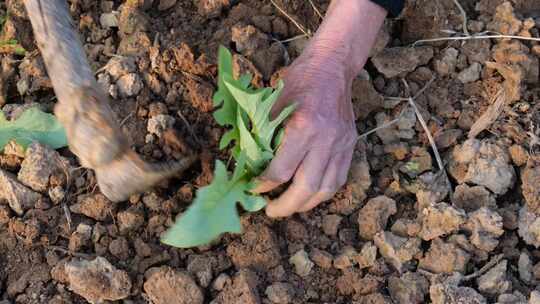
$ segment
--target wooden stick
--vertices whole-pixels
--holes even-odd
[[[189,157],[177,163],[159,164],[150,164],[143,161],[136,153],[131,150],[127,138],[122,132],[119,124],[109,104],[108,96],[98,84],[88,62],[80,39],[75,29],[65,0],[23,0],[34,31],[34,35],[41,53],[58,100],[55,109],[55,114],[66,129],[70,149],[77,155],[82,165],[95,170],[98,183],[103,194],[113,201],[121,201],[127,199],[130,195],[147,189],[163,179],[174,175],[184,170],[194,162],[195,157]]]

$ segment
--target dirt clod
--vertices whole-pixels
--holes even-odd
[[[450,172],[456,180],[461,183],[468,182],[484,186],[490,190],[497,194],[505,194],[514,183],[515,179],[515,169],[509,164],[510,158],[507,151],[498,145],[487,141],[481,141],[474,139],[470,139],[455,148],[452,153],[452,159],[453,163],[450,167]]]
[[[364,207],[360,211],[358,217],[359,232],[361,237],[367,240],[372,240],[376,233],[384,230],[387,224],[388,218],[397,212],[396,205],[394,200],[384,196],[379,196],[368,201]]]
[[[461,225],[465,222],[466,215],[464,211],[460,209],[457,209],[445,203],[440,203],[434,206],[430,206],[422,210],[422,214],[421,218],[422,222],[422,228],[419,235],[423,240],[431,240],[441,236],[447,235],[458,230]]]
[[[100,194],[93,195],[82,195],[77,198],[77,203],[69,207],[71,211],[77,214],[82,214],[95,220],[99,221],[103,221],[109,217],[112,213],[113,207],[113,203],[107,199],[104,195]]]
[[[512,286],[511,282],[507,278],[507,266],[508,262],[505,260],[503,260],[490,270],[486,273],[478,278],[477,281],[478,287],[480,291],[489,295],[498,295],[506,292],[510,290]]]
[[[166,266],[159,268],[152,268],[147,271],[145,275],[146,279],[144,283],[144,290],[152,302],[156,304],[202,304],[204,300],[204,296],[200,289],[192,278],[187,274],[183,272],[175,270]]]
[[[425,65],[430,61],[434,54],[433,48],[428,46],[424,46],[413,48],[401,47],[387,48],[372,58],[372,61],[379,72],[381,72],[385,77],[390,78],[400,75],[400,74],[414,71],[418,66]]]
[[[390,232],[385,231],[377,233],[374,238],[374,242],[380,253],[392,266],[399,271],[401,271],[403,264],[413,259],[413,258],[420,250],[421,239],[417,238],[405,238],[397,236]]]
[[[392,276],[388,280],[388,284],[389,292],[393,300],[397,303],[423,303],[425,295],[429,292],[429,283],[427,279],[420,274],[412,272],[408,272],[399,277]]]
[[[292,255],[289,261],[294,267],[295,271],[298,275],[303,277],[309,275],[314,265],[314,263],[310,260],[308,254],[303,250],[301,250],[296,253]]]
[[[130,291],[132,286],[131,279],[125,271],[117,269],[105,259],[100,256],[91,261],[79,260],[73,260],[65,265],[65,270],[70,289],[84,298],[91,303],[101,303],[105,301],[115,301],[127,298],[130,294]]]
[[[69,169],[69,164],[66,159],[60,156],[57,151],[53,150],[49,147],[35,142],[28,147],[26,151],[25,158],[22,163],[17,177],[22,183],[36,191],[41,192],[46,192],[50,183],[53,181],[60,183],[53,186],[61,185],[65,182]]]
[[[290,284],[286,283],[277,282],[267,287],[265,293],[268,298],[272,303],[279,304],[285,304],[292,303],[293,299],[294,289]]]
[[[436,239],[431,242],[429,250],[419,262],[419,267],[434,273],[451,273],[455,271],[460,272],[464,272],[470,259],[470,254],[460,248],[454,244],[445,242],[441,239]]]
[[[18,182],[15,177],[10,173],[1,169],[0,170],[0,201],[4,201],[7,202],[12,210],[19,215],[21,215],[27,210],[33,207],[36,202],[41,199],[41,195],[35,192]]]

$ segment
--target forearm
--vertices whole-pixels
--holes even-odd
[[[371,49],[375,42],[378,33],[382,25],[387,14],[386,10],[369,0],[333,0],[328,10],[325,18],[311,42],[311,51],[318,57],[333,61],[338,61],[344,66],[348,68],[347,73],[354,75],[360,72],[368,58]]]

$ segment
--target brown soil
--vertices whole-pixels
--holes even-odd
[[[32,157],[6,150],[0,157],[0,183],[23,183],[20,194],[40,197],[34,205],[17,205],[0,193],[0,303],[82,303],[118,300],[122,303],[387,303],[524,303],[540,299],[535,290],[540,279],[540,193],[540,161],[537,156],[540,143],[540,46],[535,42],[490,40],[432,43],[413,49],[406,47],[415,40],[449,35],[442,30],[461,32],[462,18],[453,0],[409,1],[401,18],[388,20],[364,73],[354,82],[353,99],[360,134],[404,113],[399,123],[368,136],[357,147],[348,184],[329,202],[308,213],[273,221],[262,213],[242,215],[243,235],[226,235],[209,246],[185,250],[162,246],[158,237],[191,202],[197,189],[211,181],[214,160],[229,158],[217,145],[224,131],[212,120],[212,95],[216,85],[216,53],[220,43],[234,51],[236,71],[255,73],[254,86],[273,83],[284,67],[297,57],[306,41],[302,37],[286,43],[279,42],[302,33],[268,1],[232,0],[128,0],[124,1],[70,1],[70,8],[100,83],[112,96],[112,107],[136,150],[151,161],[168,160],[187,150],[197,151],[201,160],[183,176],[162,183],[153,190],[130,198],[127,202],[113,204],[100,194],[92,171],[79,168],[76,158],[66,148],[56,154],[35,149],[31,152],[50,160],[49,168],[32,171]],[[0,106],[6,113],[35,102],[50,113],[54,105],[54,94],[35,43],[21,0],[0,2],[0,16],[8,15],[0,40],[16,39],[27,51],[24,56],[0,47]],[[468,15],[470,33],[494,31],[506,34],[540,37],[540,5],[537,0],[460,0]],[[438,146],[450,178],[450,188],[441,176],[425,131],[405,104],[387,100],[381,96],[405,97],[418,91],[433,77],[437,78],[416,101]],[[313,32],[321,21],[308,0],[276,0],[292,17]],[[500,110],[491,114],[501,89],[506,93]],[[317,0],[312,3],[324,13],[329,1]],[[68,162],[72,170],[68,180],[59,164]],[[487,264],[490,268],[474,277],[467,277]],[[407,79],[410,93],[399,79]],[[475,139],[466,138],[473,127]],[[119,26],[109,27],[112,18]]]

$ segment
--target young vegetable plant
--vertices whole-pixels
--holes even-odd
[[[279,127],[294,110],[294,105],[286,107],[274,120],[270,120],[270,111],[283,90],[283,81],[279,83],[276,89],[270,88],[255,89],[250,86],[251,75],[244,75],[237,79],[233,79],[232,54],[225,48],[220,46],[218,62],[218,89],[214,96],[214,106],[220,107],[213,115],[219,125],[231,128],[221,137],[220,150],[231,146],[230,151],[235,163],[233,172],[229,173],[225,164],[217,159],[215,167],[214,178],[210,184],[198,190],[193,204],[179,217],[174,225],[164,235],[161,240],[165,244],[181,248],[193,247],[207,244],[223,233],[241,233],[241,224],[237,209],[238,202],[246,211],[257,212],[266,206],[265,198],[250,192],[254,186],[254,178],[261,174],[265,167],[272,158],[280,142],[282,131]]]
[[[8,121],[5,117],[4,113],[0,110],[0,152],[2,152],[5,146],[9,141],[13,140],[25,150],[32,141],[36,141],[48,145],[54,149],[64,147],[68,145],[65,130],[54,115],[42,111],[35,107],[33,107],[26,110],[15,120]]]

